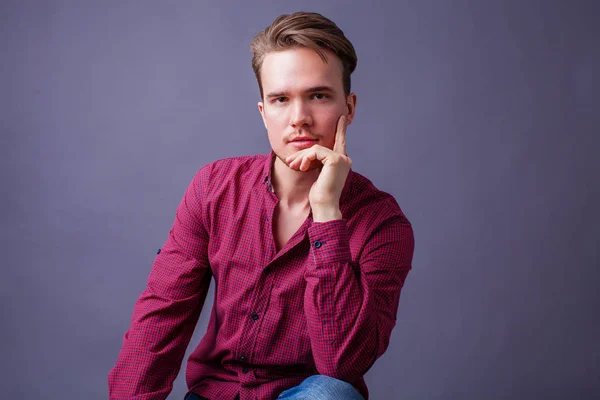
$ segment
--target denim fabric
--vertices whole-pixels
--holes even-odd
[[[322,375],[313,375],[306,379],[299,385],[291,388],[283,392],[279,395],[278,400],[364,400],[360,393],[350,384],[344,381]],[[209,400],[190,392],[186,396],[184,400]]]
[[[281,393],[278,399],[285,400],[364,400],[360,393],[350,384],[344,381],[322,375],[313,375],[306,379],[299,385],[289,389]]]

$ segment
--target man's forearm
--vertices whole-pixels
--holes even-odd
[[[305,276],[307,283],[304,300],[307,323],[315,360],[319,373],[352,382],[364,375],[376,360],[387,348],[391,331],[395,324],[395,318],[401,289],[411,265],[399,265],[400,259],[394,256],[403,243],[397,240],[383,241],[388,237],[395,238],[398,232],[408,241],[412,241],[412,230],[396,226],[381,230],[365,250],[365,256],[358,265],[352,262],[347,228],[345,220],[337,220],[315,225],[308,229],[314,263],[308,267]],[[354,266],[361,270],[355,272]]]

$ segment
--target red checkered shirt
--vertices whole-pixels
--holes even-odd
[[[363,376],[388,346],[391,332],[395,324],[401,289],[411,267],[414,248],[414,237],[411,225],[392,196],[378,189],[365,177],[350,169],[340,200],[341,219],[321,223],[313,222],[312,213],[282,249],[277,253],[271,223],[278,200],[271,186],[271,168],[274,154],[272,150],[268,155],[234,157],[213,162],[201,168],[194,177],[177,209],[175,221],[165,243],[153,263],[146,287],[135,304],[131,323],[116,364],[109,374],[109,399],[159,400],[168,398],[205,300],[211,278],[215,279],[215,296],[206,334],[188,359],[186,377],[190,390],[209,399],[232,400],[239,393],[241,399],[275,399],[282,391],[299,384],[310,375],[322,374],[350,382],[368,399],[368,392]]]

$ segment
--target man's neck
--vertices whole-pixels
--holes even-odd
[[[304,171],[297,171],[290,168],[281,160],[276,155],[272,164],[271,183],[276,194],[279,199],[280,205],[289,209],[297,209],[308,210],[310,207],[309,198],[309,193],[312,186],[319,176],[320,170]]]

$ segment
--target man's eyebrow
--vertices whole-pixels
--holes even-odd
[[[272,92],[268,94],[267,93],[266,98],[272,98],[285,97],[289,94],[286,92]]]
[[[332,88],[328,86],[317,86],[315,87],[310,88],[305,92],[309,93],[322,92],[334,92],[333,88]]]
[[[305,91],[306,93],[327,92],[334,92],[334,89],[328,86],[316,86],[310,88]],[[271,98],[286,97],[290,94],[287,92],[284,91],[280,92],[272,92],[267,94],[265,98]]]

